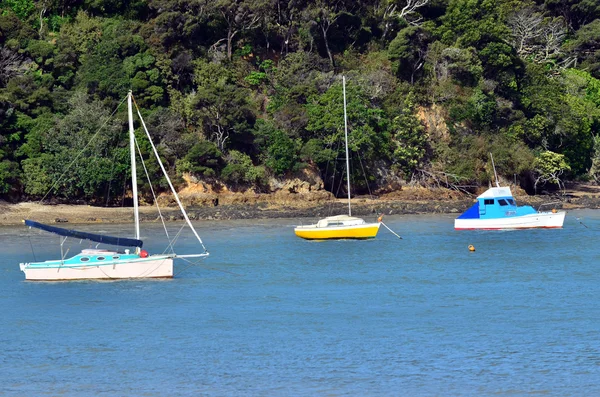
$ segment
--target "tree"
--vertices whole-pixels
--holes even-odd
[[[201,141],[192,146],[188,153],[184,157],[183,161],[178,164],[179,171],[186,172],[191,172],[194,174],[205,177],[213,178],[217,176],[222,167],[222,153],[213,142],[202,140]]]
[[[420,73],[424,65],[427,45],[427,35],[420,27],[411,26],[401,30],[397,35],[395,39],[390,43],[388,51],[390,59],[395,63],[394,68],[397,75],[408,81],[413,85],[416,78]]]
[[[260,0],[218,0],[213,5],[214,9],[224,21],[227,28],[226,37],[220,39],[211,46],[215,50],[222,41],[226,41],[227,49],[227,58],[230,62],[232,59],[234,38],[241,33],[255,29],[259,27],[261,18],[260,15],[261,7],[265,6]]]
[[[86,103],[84,93],[78,93],[70,99],[70,111],[63,119],[55,118],[51,129],[38,130],[40,151],[37,155],[22,160],[24,189],[27,194],[40,197],[52,192],[52,198],[82,198],[93,200],[104,196],[108,189],[117,189],[111,182],[128,169],[127,150],[119,146],[119,135],[122,130],[119,121],[109,119],[109,111],[99,102]],[[30,141],[35,137],[28,137]]]
[[[348,145],[351,153],[358,153],[350,157],[359,161],[356,169],[374,167],[375,162],[390,158],[391,150],[391,140],[388,120],[382,110],[371,105],[366,96],[359,87],[349,82],[346,87],[348,128]],[[342,87],[338,79],[324,94],[312,97],[306,106],[308,115],[308,123],[305,130],[310,134],[303,149],[305,160],[316,163],[326,168],[328,162],[338,158],[345,158],[344,149],[344,116]],[[361,186],[358,179],[354,186]]]
[[[236,85],[233,74],[223,66],[198,60],[196,64],[194,81],[198,90],[190,95],[195,109],[195,116],[203,128],[206,135],[215,142],[220,151],[225,152],[226,146],[238,147],[237,145],[243,146],[252,142],[250,130],[254,120],[254,115],[252,111],[247,89]]]
[[[422,7],[426,6],[431,0],[383,0],[377,3],[377,13],[383,25],[382,41],[384,40],[391,29],[399,20],[403,20],[412,25],[419,25],[422,19],[418,14],[417,10]]]
[[[412,92],[405,97],[403,106],[399,113],[393,120],[391,128],[393,132],[394,139],[396,143],[393,155],[394,163],[399,165],[405,176],[408,179],[424,161],[426,155],[429,150],[428,143],[428,138],[424,127],[420,120],[416,117],[415,97]]]
[[[256,124],[254,133],[256,138],[255,142],[258,146],[262,162],[277,175],[282,175],[298,166],[298,141],[293,140],[283,131],[274,127],[272,124],[262,120],[258,120]]]
[[[565,160],[565,156],[551,151],[544,151],[537,156],[534,163],[534,169],[536,173],[536,177],[534,187],[537,190],[538,185],[551,184],[557,185],[560,189],[564,190],[564,185],[562,177],[565,172],[570,171],[570,167]]]

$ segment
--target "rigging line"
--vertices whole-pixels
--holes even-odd
[[[158,211],[160,219],[161,219],[165,233],[169,242],[169,246],[167,248],[171,247],[171,252],[175,253],[174,252],[172,242],[169,236],[166,225],[155,194],[149,175],[147,168],[143,159],[141,151],[136,138],[134,142],[141,160],[142,165],[150,187],[152,195]]]
[[[168,248],[171,247],[171,252],[174,253],[174,245],[180,236],[182,232],[185,227],[185,223],[180,227],[179,231],[178,231],[170,242],[169,246],[167,246],[163,252],[163,254],[165,254]]]
[[[34,250],[32,243],[30,233],[31,233],[29,230],[28,234],[28,238],[32,252],[33,257],[35,262],[37,262],[37,261]],[[29,229],[31,229],[30,227]]]
[[[106,203],[105,206],[108,207],[109,200],[110,196],[110,189],[114,178],[114,174],[116,159],[116,151],[114,151],[113,155],[111,173],[111,177],[108,184],[107,193]]]
[[[208,252],[202,241],[200,237],[193,226],[187,214],[171,181],[161,160],[157,150],[152,140],[148,130],[142,117],[139,109],[132,95],[133,102],[135,106],[142,125],[145,131],[158,163],[173,193],[173,195],[176,200],[187,223],[199,242],[203,248],[205,252]]]
[[[372,193],[370,189],[370,186],[368,182],[362,161],[361,157],[359,152],[357,152],[358,157],[361,168],[365,181],[369,194],[370,198],[373,199],[373,197]]]
[[[328,177],[328,173],[329,167],[331,160],[328,160],[326,166],[325,174],[324,177],[324,181],[326,181]],[[335,167],[333,167],[332,175],[332,179],[334,179],[335,175]],[[326,147],[326,149],[332,147],[333,143],[328,143]],[[338,150],[339,148],[339,141],[338,143]],[[333,186],[333,181],[332,184]],[[337,149],[336,150],[337,152]]]
[[[336,200],[338,198],[339,192],[340,187],[339,185],[337,191],[334,191],[335,187],[335,177],[337,166],[338,157],[337,156],[341,144],[338,140],[337,145],[337,146],[335,150],[336,156],[334,160],[334,166],[332,172],[331,191],[334,195]],[[333,207],[336,202],[337,201],[335,200],[329,202],[329,214],[331,215],[333,208]],[[342,172],[342,175],[340,180],[340,186],[343,182],[343,178],[344,172]],[[328,160],[328,164],[329,166],[329,162]]]
[[[72,162],[66,167],[61,175],[55,183],[51,187],[48,191],[38,203],[41,204],[51,191],[55,188],[71,167],[78,159],[100,132],[117,111],[124,102],[126,98],[122,100],[109,117],[108,116],[102,125],[101,125],[81,151],[77,154]]]

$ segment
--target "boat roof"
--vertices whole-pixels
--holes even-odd
[[[487,190],[482,194],[477,197],[478,199],[481,198],[497,198],[512,197],[512,195],[511,191],[509,187],[492,187]]]
[[[328,220],[345,221],[358,220],[362,220],[362,218],[354,217],[346,215],[338,215],[336,216],[332,216],[324,218],[324,220]]]

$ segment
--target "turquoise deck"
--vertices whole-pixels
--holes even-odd
[[[162,255],[143,258],[136,254],[118,253],[107,252],[106,254],[87,254],[81,253],[65,260],[53,260],[41,262],[33,262],[26,265],[30,268],[48,268],[71,267],[96,266],[105,266],[118,264],[160,259],[172,257],[172,255]]]

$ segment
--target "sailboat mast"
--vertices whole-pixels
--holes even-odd
[[[140,238],[139,212],[138,203],[137,179],[136,168],[135,141],[133,120],[132,101],[132,92],[129,90],[127,99],[128,107],[129,132],[131,163],[132,190],[133,198],[134,211],[135,231],[135,238],[139,240]]]
[[[497,174],[496,171],[494,162],[492,153],[490,151],[490,155],[492,163],[494,174],[496,185],[498,187],[500,187]]]
[[[349,161],[348,138],[347,118],[346,105],[346,97],[345,80],[345,76],[343,76],[343,91],[344,113],[344,119],[345,141],[346,163],[347,186],[348,198],[348,208],[349,216],[352,216],[351,211],[351,203],[350,180],[350,170]]]

